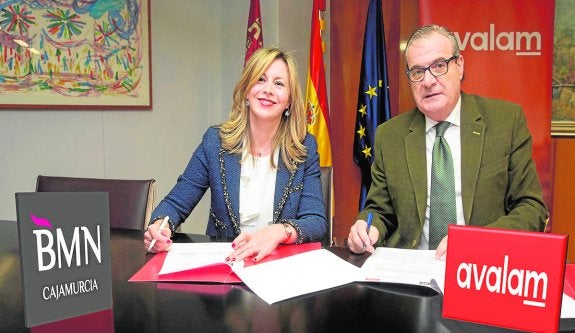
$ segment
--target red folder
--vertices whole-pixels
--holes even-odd
[[[168,274],[158,275],[168,252],[163,252],[157,254],[151,259],[137,272],[128,280],[131,282],[201,282],[224,283],[240,283],[242,282],[236,274],[232,271],[232,267],[223,262],[202,267]],[[321,248],[321,243],[317,242],[295,245],[279,245],[274,251],[259,262],[255,263],[247,258],[244,262],[244,266],[250,266],[265,262],[283,258]]]
[[[205,295],[225,295],[234,289],[238,289],[249,290],[249,288],[243,284],[233,284],[229,283],[225,284],[219,283],[183,283],[172,282],[170,283],[160,283],[156,286],[159,290],[163,290],[176,291],[182,293],[189,293]]]

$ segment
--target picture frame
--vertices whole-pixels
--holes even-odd
[[[554,120],[552,121],[551,132],[552,136],[575,136],[575,121],[562,121]]]
[[[552,115],[551,132],[552,136],[575,136],[575,68],[574,64],[575,56],[575,24],[572,19],[575,14],[575,8],[572,1],[566,0],[556,0],[555,5],[554,48],[553,73],[552,100]]]
[[[0,110],[25,109],[47,109],[148,110],[152,109],[150,7],[150,0],[130,0],[115,2],[97,0],[89,1],[36,1],[12,0],[0,4]]]

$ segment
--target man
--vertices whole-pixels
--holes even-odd
[[[416,109],[393,118],[378,127],[375,142],[375,158],[372,168],[372,184],[368,194],[365,208],[359,215],[348,236],[348,247],[354,253],[373,252],[375,246],[421,249],[436,249],[436,258],[444,258],[447,250],[446,223],[513,229],[543,231],[547,215],[540,184],[532,156],[532,142],[521,107],[511,103],[461,93],[461,84],[464,74],[464,60],[454,35],[444,27],[432,25],[419,28],[409,39],[404,53]],[[435,157],[434,144],[440,131],[435,125],[443,122],[447,129],[441,139],[447,142],[448,168],[446,172],[432,171],[432,161]],[[451,183],[439,191],[445,202],[436,204],[431,197],[432,187],[436,174],[450,174]],[[438,220],[445,225],[442,235],[436,227]],[[367,226],[368,214],[372,215],[372,228]],[[498,70],[496,64],[486,70]],[[447,211],[452,218],[443,217]],[[451,192],[453,199],[445,199]]]

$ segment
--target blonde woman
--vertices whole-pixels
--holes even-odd
[[[228,121],[220,125],[208,129],[186,168],[169,194],[161,201],[152,214],[152,219],[144,237],[144,244],[147,250],[152,239],[157,239],[150,252],[167,251],[171,242],[170,238],[174,231],[189,215],[209,187],[211,194],[211,208],[206,233],[210,236],[233,239],[231,252],[226,260],[230,262],[242,260],[246,258],[259,261],[273,251],[278,245],[316,241],[321,241],[327,230],[327,225],[320,181],[319,157],[315,138],[306,132],[305,107],[300,88],[295,63],[292,56],[276,48],[262,48],[253,54],[245,66],[233,93],[233,105]],[[169,228],[160,230],[160,224],[165,216],[169,216]]]

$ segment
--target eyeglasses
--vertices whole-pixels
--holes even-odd
[[[437,77],[446,74],[448,71],[448,66],[449,62],[458,58],[458,55],[454,55],[447,59],[435,62],[430,65],[426,67],[418,67],[407,70],[406,71],[408,78],[411,82],[418,82],[423,80],[425,76],[425,72],[428,70],[435,77]]]

